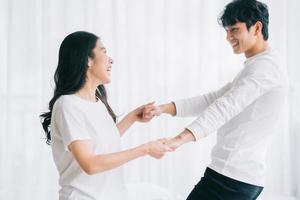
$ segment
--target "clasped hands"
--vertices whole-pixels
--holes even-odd
[[[162,158],[165,154],[167,152],[172,152],[176,150],[181,144],[180,138],[179,137],[176,137],[172,138],[164,138],[149,142],[143,145],[145,147],[147,154],[154,158],[158,159]],[[136,121],[143,122],[149,122],[152,118],[156,116],[160,116],[163,112],[160,106],[155,106],[153,102],[147,104],[140,107],[133,111],[134,112],[136,117]]]
[[[147,153],[149,155],[154,158],[159,159],[163,157],[167,152],[172,152],[176,150],[181,144],[179,139],[176,137],[172,138],[168,138],[158,139],[159,140],[149,142],[143,145],[146,147]]]

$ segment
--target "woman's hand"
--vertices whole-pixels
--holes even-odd
[[[156,116],[151,113],[155,110],[156,106],[153,104],[156,102],[150,102],[150,103],[143,105],[137,108],[131,112],[131,113],[136,121],[145,123],[151,121],[154,116]]]
[[[156,102],[152,102],[141,106],[130,112],[117,124],[117,127],[119,131],[121,136],[125,133],[126,130],[130,127],[136,122],[143,122],[143,123],[151,121],[154,116],[155,115],[145,115],[145,113],[151,113],[154,109],[155,111],[156,106],[154,106],[154,103]]]
[[[152,106],[148,108],[143,111],[143,118],[146,119],[151,119],[155,116],[159,116],[164,113],[173,116],[177,115],[176,114],[176,107],[174,103],[172,102],[170,103],[164,104],[156,106],[152,105]]]
[[[169,146],[170,150],[171,148],[173,152],[174,151],[183,144],[183,143],[179,137],[177,135],[176,137],[170,138],[166,141],[165,140],[165,144]]]
[[[143,110],[143,118],[146,119],[151,119],[156,116],[160,116],[163,112],[162,107],[160,106],[151,105],[153,106],[146,108],[148,109]]]
[[[147,154],[154,158],[158,159],[162,158],[165,154],[167,152],[172,152],[173,150],[166,144],[164,143],[168,140],[166,139],[160,139],[158,140],[149,142],[145,144],[145,145],[147,149]]]

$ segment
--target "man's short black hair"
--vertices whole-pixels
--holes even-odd
[[[267,5],[261,2],[254,0],[235,0],[228,4],[227,4],[219,19],[219,24],[220,24],[224,27],[228,26],[232,26],[238,22],[246,23],[247,29],[248,29],[258,21],[262,22],[262,32],[264,40],[268,40],[269,35],[268,32],[269,14]]]

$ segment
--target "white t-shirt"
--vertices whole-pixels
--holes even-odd
[[[104,154],[116,152],[121,150],[120,135],[114,122],[103,103],[99,100],[98,102],[90,102],[73,95],[63,95],[55,102],[52,113],[51,127],[52,147],[53,158],[59,173],[59,184],[61,188],[59,192],[59,200],[115,200],[126,199],[127,193],[125,187],[123,175],[123,170],[122,166],[115,169],[110,170],[92,175],[88,175],[82,170],[70,151],[68,150],[68,146],[72,141],[79,140],[90,140],[95,154]]]
[[[217,172],[240,181],[260,186],[264,186],[265,164],[265,156],[270,138],[276,131],[276,126],[283,109],[287,95],[288,87],[288,81],[286,67],[280,62],[279,57],[273,50],[269,49],[248,59],[247,59],[241,72],[236,76],[232,82],[227,84],[218,91],[192,98],[180,100],[175,102],[178,116],[197,116],[196,120],[186,127],[193,133],[197,140],[217,131],[217,142],[212,151],[212,163],[208,166]]]

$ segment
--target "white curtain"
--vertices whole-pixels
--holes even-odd
[[[111,106],[121,115],[140,105],[154,100],[159,104],[186,97],[195,96],[219,87],[231,80],[242,67],[244,56],[233,54],[225,39],[225,31],[217,24],[217,17],[229,0],[53,0],[0,0],[0,199],[11,200],[21,199],[26,200],[50,200],[57,199],[58,177],[52,158],[50,147],[46,145],[38,115],[46,110],[53,91],[53,74],[57,64],[59,46],[65,35],[78,30],[85,30],[98,34],[114,60],[112,82],[108,87]],[[283,116],[277,136],[272,142],[268,156],[268,173],[265,193],[288,195],[300,197],[300,164],[299,153],[300,139],[299,135],[300,127],[300,83],[299,79],[300,47],[300,15],[298,9],[300,5],[299,0],[287,0],[275,1],[267,0],[270,10],[270,45],[279,51],[288,68],[291,84],[289,104]],[[186,145],[161,160],[156,160],[146,157],[131,162],[126,165],[126,180],[130,183],[150,183],[167,189],[173,194],[184,199],[199,180],[210,160],[210,151],[215,142],[215,134],[198,142]],[[173,136],[181,131],[186,124],[192,120],[162,116],[147,124],[135,124],[126,134],[123,139],[123,149],[132,147],[156,138]]]

